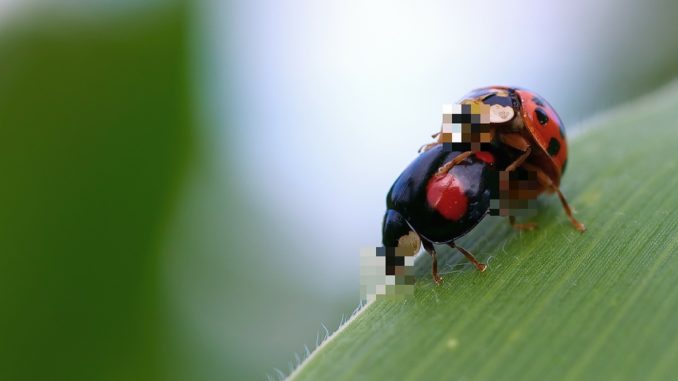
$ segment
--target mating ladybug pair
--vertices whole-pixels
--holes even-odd
[[[522,201],[529,201],[544,192],[557,194],[570,221],[578,231],[583,232],[586,227],[575,219],[559,185],[567,163],[567,146],[562,123],[555,111],[545,100],[534,93],[523,89],[496,86],[473,90],[455,105],[445,106],[441,131],[432,136],[438,140],[421,148],[422,153],[405,169],[392,186],[387,196],[387,209],[383,222],[383,245],[409,251],[418,251],[421,244],[432,257],[432,275],[435,282],[440,283],[434,244],[445,244],[457,249],[481,271],[485,271],[486,265],[478,262],[472,254],[456,244],[455,240],[468,232],[488,214],[507,216],[512,226],[519,229],[533,229],[535,224],[515,224],[515,218]]]

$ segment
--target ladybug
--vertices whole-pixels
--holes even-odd
[[[440,283],[441,279],[437,272],[437,260],[434,244],[446,244],[459,251],[481,271],[485,270],[487,266],[479,261],[469,252],[456,244],[455,240],[464,235],[477,225],[488,213],[492,199],[497,197],[498,183],[499,179],[495,154],[489,151],[480,151],[457,160],[463,152],[444,149],[442,144],[424,151],[401,173],[388,192],[386,200],[387,210],[383,219],[382,232],[382,242],[384,246],[404,250],[399,256],[414,255],[422,245],[432,257],[432,275],[435,282]],[[444,170],[445,165],[453,161],[457,163]]]
[[[460,143],[471,143],[470,150],[459,155],[460,159],[482,149],[488,144],[503,150],[513,159],[505,169],[509,172],[522,168],[534,173],[539,184],[538,194],[544,192],[557,194],[567,216],[577,231],[584,232],[586,227],[574,217],[567,201],[559,188],[561,178],[566,168],[568,149],[563,124],[557,113],[547,101],[532,91],[518,88],[499,86],[492,86],[472,90],[457,103],[465,108],[465,114],[449,115],[454,117],[473,133],[461,133],[454,141],[444,129],[432,136],[438,138],[436,142],[422,146],[424,151],[441,144],[454,147]],[[488,115],[483,115],[472,121],[469,112],[472,108],[479,110],[489,110]],[[448,164],[444,171],[457,163]],[[443,113],[443,127],[447,115]],[[509,221],[514,222],[513,216]],[[451,118],[448,122],[454,122]]]

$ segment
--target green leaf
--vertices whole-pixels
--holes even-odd
[[[1,27],[0,49],[0,380],[145,380],[166,380],[177,365],[167,363],[169,319],[163,287],[163,242],[193,156],[195,130],[191,121],[190,88],[188,73],[188,9],[177,1],[145,9],[119,9],[120,13],[87,13],[83,3],[77,12],[64,11],[56,1],[52,8],[46,10],[39,5]]]
[[[443,254],[443,285],[436,287],[428,274],[430,262],[426,255],[418,259],[418,278],[414,298],[405,301],[379,300],[367,306],[318,349],[291,375],[294,380],[375,380],[398,379],[521,380],[661,380],[674,378],[678,370],[678,161],[678,127],[672,114],[678,110],[678,82],[585,124],[580,135],[570,141],[569,169],[562,182],[563,191],[589,230],[581,235],[570,226],[555,196],[540,197],[537,231],[520,233],[512,230],[504,219],[491,216],[458,242],[491,265],[481,274],[447,250]]]

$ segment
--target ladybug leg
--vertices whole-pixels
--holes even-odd
[[[487,265],[483,263],[478,262],[476,258],[469,252],[463,248],[459,246],[454,243],[447,244],[451,247],[455,248],[460,252],[481,272],[485,271],[487,267]]]
[[[438,274],[437,258],[435,249],[432,243],[426,240],[422,240],[422,244],[425,250],[431,255],[432,259],[431,274],[434,281],[438,286],[442,282],[442,278]]]
[[[519,157],[506,168],[506,171],[509,172],[514,170],[523,164],[524,161],[528,158],[531,153],[531,146],[529,142],[524,137],[519,134],[510,133],[508,134],[501,134],[500,138],[503,143],[511,147],[523,152]]]
[[[451,168],[460,163],[473,154],[473,151],[467,151],[462,153],[457,156],[452,160],[450,162],[446,163],[439,168],[437,172],[437,175],[444,174],[448,172]]]
[[[560,190],[558,186],[556,186],[546,174],[537,167],[530,164],[524,164],[524,168],[530,171],[536,172],[537,178],[540,184],[546,188],[556,192],[560,200],[564,210],[567,216],[570,220],[574,228],[580,232],[584,232],[586,230],[585,226],[574,217],[571,209],[566,199]]]
[[[537,224],[535,223],[516,223],[515,216],[509,216],[509,222],[512,227],[517,230],[524,230],[531,231],[537,228]]]

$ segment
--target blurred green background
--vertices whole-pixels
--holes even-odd
[[[657,87],[678,74],[678,4],[671,1],[538,2],[473,4],[436,2],[413,4],[282,1],[221,2],[215,1],[0,1],[0,380],[168,380],[265,379],[276,367],[287,372],[289,362],[308,345],[312,350],[322,323],[332,328],[358,304],[358,248],[378,244],[385,191],[430,133],[438,129],[440,104],[454,101],[473,87],[491,84],[515,84],[536,90],[556,106],[568,126]]]

